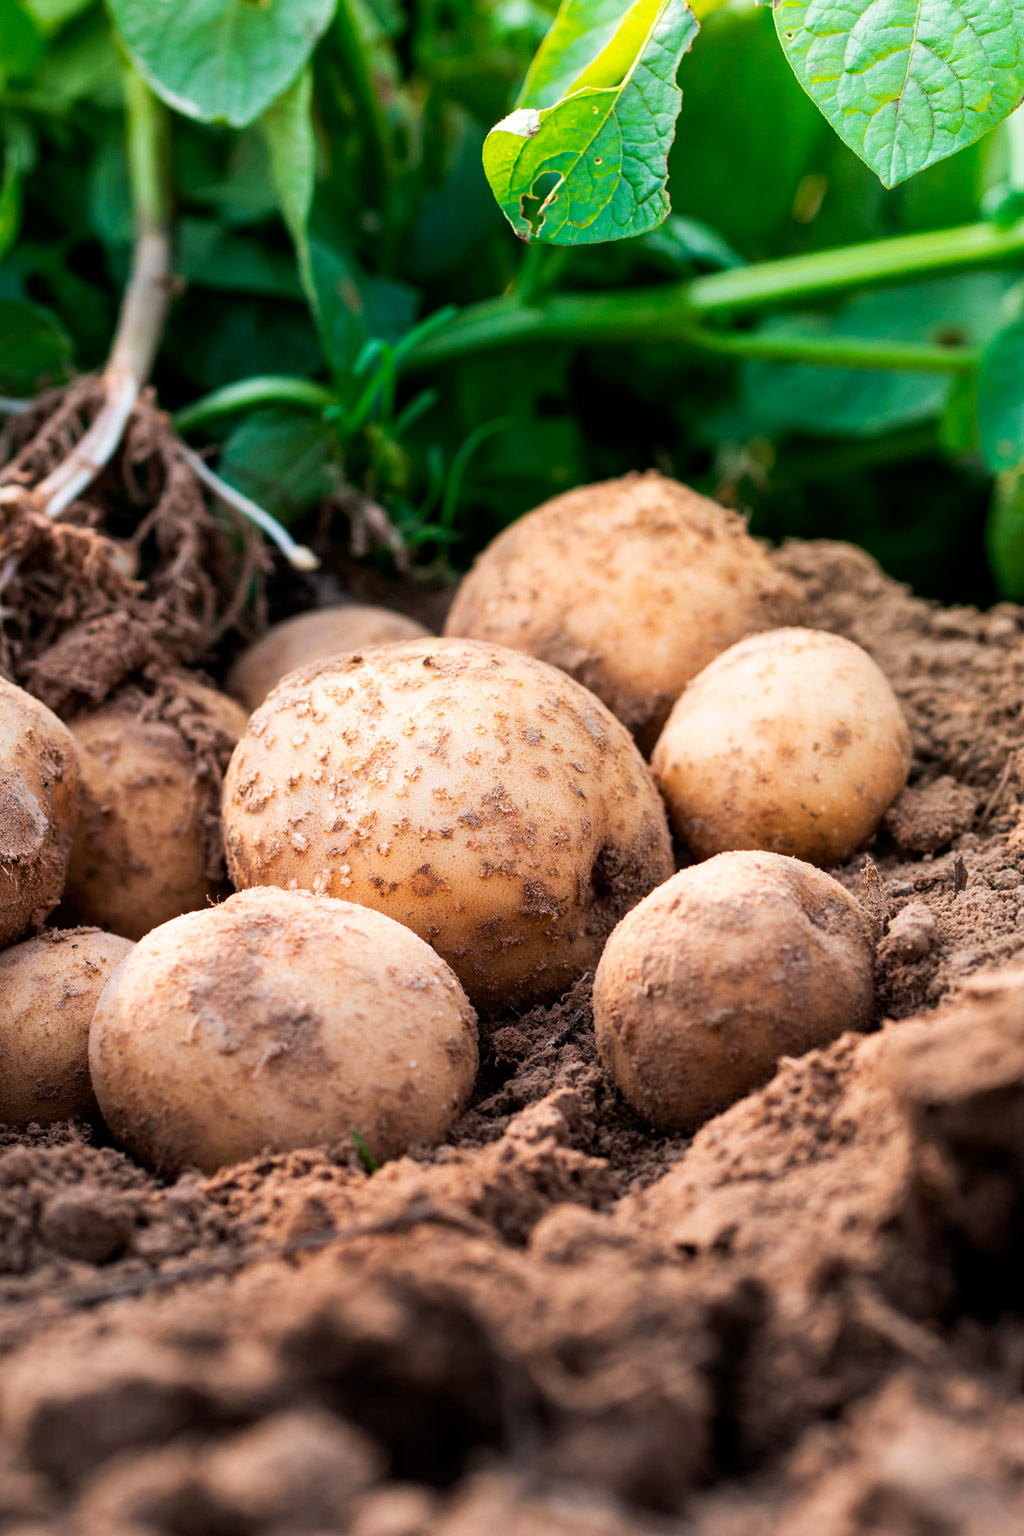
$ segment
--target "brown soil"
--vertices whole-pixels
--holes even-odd
[[[824,543],[787,545],[779,559],[806,591],[812,623],[849,635],[872,651],[903,699],[916,744],[912,780],[872,847],[837,873],[885,929],[879,949],[879,1028],[781,1064],[773,1081],[710,1122],[692,1139],[654,1137],[624,1106],[597,1063],[586,978],[557,1006],[485,1022],[477,1094],[448,1145],[365,1173],[352,1146],[257,1159],[214,1176],[162,1185],[102,1139],[78,1127],[0,1139],[0,1530],[24,1536],[288,1536],[299,1531],[381,1536],[897,1536],[1007,1536],[1024,1528],[1024,802],[1023,759],[1024,610],[944,610],[909,597],[857,550]]]

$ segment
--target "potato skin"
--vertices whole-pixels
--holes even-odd
[[[913,752],[909,730],[891,685],[869,655],[853,642],[825,631],[790,628],[747,637],[714,660],[686,689],[676,704],[652,756],[652,767],[679,837],[698,858],[734,849],[766,849],[827,865],[847,859],[870,836],[905,783]]]
[[[0,952],[0,1121],[21,1130],[33,1121],[42,1126],[72,1117],[90,1117],[97,1111],[88,1071],[88,1037],[96,1002],[108,978],[133,947],[129,941],[92,928],[49,932]]]
[[[427,639],[383,647],[301,669],[282,682],[252,717],[225,778],[224,809],[229,872],[236,886],[292,885],[372,906],[414,929],[447,960],[477,1007],[516,1005],[557,994],[597,960],[606,935],[625,911],[673,871],[665,812],[643,760],[625,729],[586,689],[548,665],[504,648],[459,639]]]
[[[626,916],[609,939],[594,979],[595,1032],[601,1059],[632,1108],[661,1131],[688,1131],[767,1080],[781,1055],[797,1055],[830,1042],[845,1030],[864,1029],[873,1015],[874,945],[868,921],[857,902],[830,876],[803,861],[772,853],[735,851],[681,871]]]
[[[443,632],[481,639],[522,650],[561,668],[587,686],[632,730],[645,753],[651,750],[674,702],[689,679],[720,652],[750,631],[796,621],[801,603],[795,585],[780,573],[736,513],[653,471],[576,489],[549,501],[512,524],[483,551],[460,586]]]
[[[92,923],[134,940],[181,913],[202,907],[226,894],[225,882],[209,877],[201,822],[217,812],[216,787],[197,777],[193,751],[173,722],[140,719],[136,709],[116,700],[101,709],[70,721],[82,764],[82,808],[67,877],[67,911],[80,921]],[[193,703],[234,741],[245,730],[245,712],[228,697],[190,680],[186,686]]]
[[[114,1135],[140,1160],[169,1174],[194,1165],[207,1172],[261,1152],[349,1140],[354,1126],[377,1158],[395,1156],[414,1143],[439,1141],[467,1102],[477,1068],[476,1017],[451,970],[414,933],[378,913],[330,898],[270,888],[239,893],[216,907],[184,915],[148,934],[112,978],[99,999],[90,1038],[90,1069],[99,1106]]]
[[[79,809],[80,777],[77,748],[69,730],[47,707],[21,688],[0,677],[0,948],[14,942],[27,930],[42,923],[61,898]]]
[[[239,656],[228,673],[226,688],[250,712],[259,706],[270,691],[283,677],[302,666],[367,647],[426,636],[429,632],[418,622],[402,614],[381,607],[354,604],[308,611],[278,623]]]

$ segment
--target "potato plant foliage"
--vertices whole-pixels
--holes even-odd
[[[859,541],[920,590],[951,598],[1024,597],[1024,114],[1024,0],[598,0],[175,0],[0,0],[0,424],[43,389],[104,366],[127,282],[149,231],[169,238],[167,269],[141,312],[145,369],[177,428],[228,483],[301,539],[347,523],[357,548],[435,568],[460,567],[514,516],[573,485],[655,465],[752,512],[755,533],[826,533]]]

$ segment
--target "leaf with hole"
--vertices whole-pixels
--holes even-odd
[[[660,224],[668,214],[667,163],[681,97],[674,80],[682,56],[692,44],[699,24],[685,0],[635,0],[606,42],[603,28],[590,35],[589,48],[600,47],[571,82],[571,89],[551,106],[521,106],[492,130],[484,144],[484,167],[499,206],[522,239],[567,245],[599,242],[642,234]],[[553,56],[527,89],[541,99],[552,85],[563,90],[565,82]],[[564,28],[567,52],[575,43],[566,23],[567,6],[555,24]],[[574,0],[581,13],[590,13],[589,0]]]
[[[183,115],[203,121],[223,121],[239,128],[252,122],[295,80],[333,16],[337,0],[215,0],[175,0],[171,4],[144,0],[108,0],[114,20],[137,68],[158,95]]]
[[[1013,111],[1024,96],[1024,0],[774,0],[775,23],[787,57],[799,81],[847,145],[874,170],[888,188],[974,142]]]

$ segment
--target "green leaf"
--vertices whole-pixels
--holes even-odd
[[[31,74],[42,55],[42,39],[35,22],[30,14],[18,0],[0,0],[0,83]]]
[[[89,7],[93,0],[24,0],[25,6],[44,32],[52,32],[69,20]]]
[[[783,47],[799,81],[847,145],[874,170],[888,188],[974,142],[1013,111],[1024,96],[1024,0],[774,0],[775,22]]]
[[[295,263],[286,251],[269,249],[266,244],[239,233],[214,220],[184,219],[178,225],[176,271],[191,284],[229,292],[264,295],[302,301],[303,293],[295,271]]]
[[[255,411],[226,439],[217,468],[222,477],[284,522],[292,520],[320,500],[329,488],[332,431],[318,416],[278,408]]]
[[[552,106],[571,92],[577,79],[611,42],[623,16],[622,0],[563,0],[556,19],[533,60],[516,103],[517,107],[543,108]]]
[[[367,276],[344,251],[320,238],[311,240],[311,259],[317,294],[316,314],[328,360],[333,371],[339,378],[349,375],[357,357],[369,340],[380,339],[389,344],[397,342],[413,323],[419,298],[415,289],[406,284]]]
[[[296,77],[332,18],[337,0],[175,0],[108,0],[114,20],[138,70],[166,103],[185,115],[202,121],[224,121],[239,128],[256,120]]]
[[[309,239],[309,223],[315,185],[316,149],[312,119],[313,80],[311,67],[307,66],[288,89],[263,113],[260,122],[267,142],[272,176],[284,220],[296,250],[302,284],[311,302],[315,304],[315,289],[312,272]]]
[[[20,397],[29,397],[42,386],[59,380],[65,372],[70,356],[70,343],[65,333],[47,311],[35,305],[13,299],[0,299],[0,391]]]
[[[1017,602],[1024,600],[1024,478],[1016,472],[1004,472],[995,481],[986,528],[986,548],[1000,594],[1005,598]]]
[[[21,181],[19,155],[9,146],[5,155],[3,180],[0,184],[0,261],[13,246],[17,238],[21,217]]]
[[[994,473],[1018,469],[1024,461],[1024,319],[1020,319],[997,332],[982,354],[977,383],[977,401],[979,440],[986,466]]]
[[[592,243],[642,234],[660,224],[669,211],[667,157],[682,96],[674,81],[680,60],[692,43],[699,25],[685,0],[635,0],[603,47],[571,83],[571,91],[549,107],[520,107],[495,127],[484,142],[484,168],[499,205],[520,237],[555,244]],[[536,90],[565,85],[552,55]],[[580,11],[589,14],[591,0],[574,0]]]

